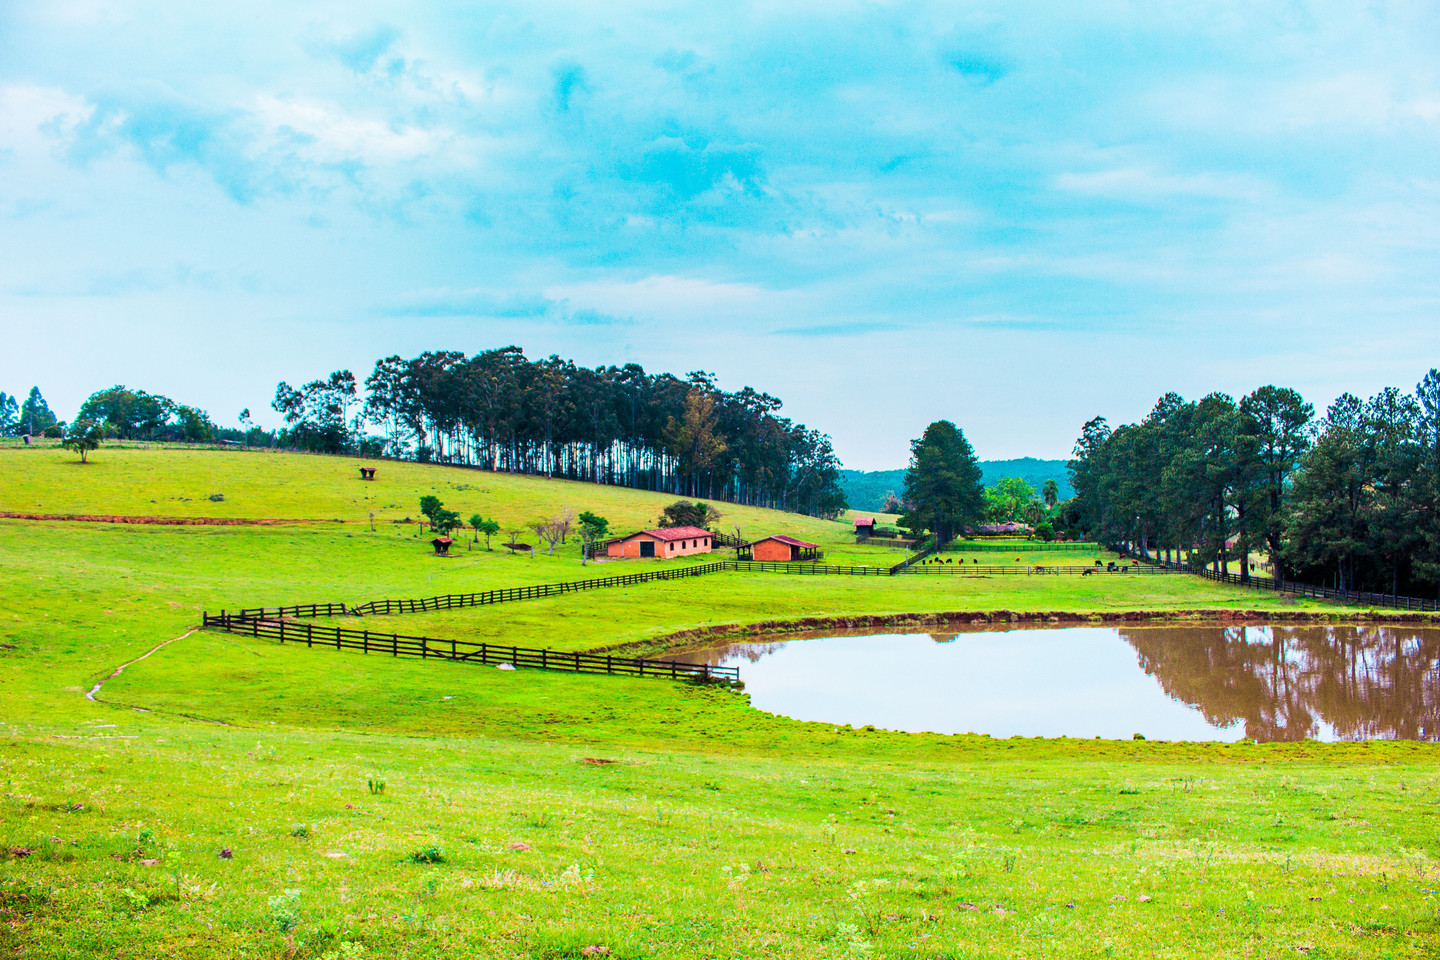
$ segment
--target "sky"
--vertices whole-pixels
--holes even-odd
[[[1367,396],[1390,384],[1409,389],[1440,359],[1440,5],[1421,3],[848,3],[288,3],[202,4],[9,0],[0,6],[0,390],[23,395],[35,384],[64,419],[92,392],[119,383],[171,396],[233,426],[242,407],[272,427],[274,388],[349,368],[362,378],[383,355],[515,346],[592,366],[636,362],[655,372],[712,371],[726,390],[750,385],[784,399],[784,414],[829,434],[848,468],[900,468],[926,423],[945,417],[961,425],[982,458],[1066,457],[1086,419],[1137,420],[1166,392],[1243,394],[1267,382],[1296,387],[1321,409],[1343,390]]]

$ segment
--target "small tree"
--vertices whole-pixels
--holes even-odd
[[[592,557],[595,545],[600,542],[609,534],[608,520],[585,510],[579,515],[580,533],[582,540],[582,563]]]
[[[437,531],[443,536],[448,536],[451,531],[464,525],[458,512],[442,509],[436,510],[434,515],[431,519],[431,528]]]
[[[722,514],[718,509],[702,501],[690,502],[680,500],[664,508],[657,525],[662,528],[670,528],[684,526],[692,526],[704,528],[720,519]]]
[[[433,495],[421,496],[419,503],[420,512],[429,520],[431,530],[436,529],[435,524],[435,519],[437,512],[441,510],[443,505],[439,498]]]
[[[531,521],[527,526],[541,539],[545,541],[548,545],[547,555],[553,555],[555,546],[561,541],[563,534],[562,525],[558,518],[545,518]]]
[[[76,422],[62,442],[62,447],[75,450],[80,453],[81,463],[86,463],[88,452],[98,448],[101,442],[107,435],[105,424],[87,420],[81,420]]]
[[[1042,486],[1042,496],[1047,509],[1053,510],[1059,501],[1059,491],[1057,482],[1053,479],[1046,479]]]
[[[498,522],[492,519],[483,520],[477,530],[478,532],[485,537],[486,547],[487,551],[492,549],[490,545],[492,536],[499,533],[501,528]]]
[[[481,525],[485,522],[483,517],[480,514],[476,513],[471,515],[467,523],[474,531],[474,542],[478,542]]]
[[[561,513],[552,519],[552,522],[556,524],[560,532],[560,543],[564,544],[575,522],[576,518],[572,509],[568,507],[563,508]]]

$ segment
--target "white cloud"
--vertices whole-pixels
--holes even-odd
[[[336,105],[313,101],[299,101],[263,94],[256,98],[251,114],[263,130],[262,146],[287,148],[306,160],[319,163],[335,163],[352,160],[379,166],[419,159],[436,153],[455,138],[454,132],[442,128],[425,129],[413,124],[392,124],[350,114]]]
[[[1177,174],[1161,172],[1149,167],[1134,166],[1083,173],[1065,172],[1054,177],[1054,185],[1060,190],[1129,200],[1158,200],[1179,196],[1250,200],[1260,199],[1269,191],[1254,177],[1210,172],[1195,174]]]
[[[0,86],[0,150],[11,150],[18,156],[31,156],[43,154],[62,144],[72,136],[77,125],[88,120],[95,108],[83,98],[54,87],[12,84]]]
[[[716,282],[699,278],[668,275],[654,275],[629,282],[603,280],[551,287],[543,291],[546,297],[620,316],[640,316],[665,320],[703,321],[708,317],[737,315],[757,311],[772,312],[779,301],[795,298],[794,292],[772,290],[753,284]]]

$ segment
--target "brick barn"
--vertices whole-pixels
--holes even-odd
[[[737,558],[768,562],[786,562],[811,561],[819,559],[820,549],[818,545],[784,535],[774,535],[745,545],[737,551]]]
[[[683,526],[640,531],[625,537],[609,541],[606,548],[606,555],[611,558],[668,558],[712,552],[713,535],[710,531],[692,526]]]

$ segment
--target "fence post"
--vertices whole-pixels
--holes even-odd
[[[278,621],[279,627],[279,637],[282,644],[285,642],[285,622],[280,618]],[[257,625],[258,629],[258,621],[255,621]]]
[[[606,660],[607,674],[613,674],[613,658],[611,655],[607,655]]]
[[[363,652],[368,655],[369,641],[369,633],[366,629],[363,633]]]
[[[311,624],[307,623],[305,624],[306,632],[307,647],[313,647],[313,628]]]

